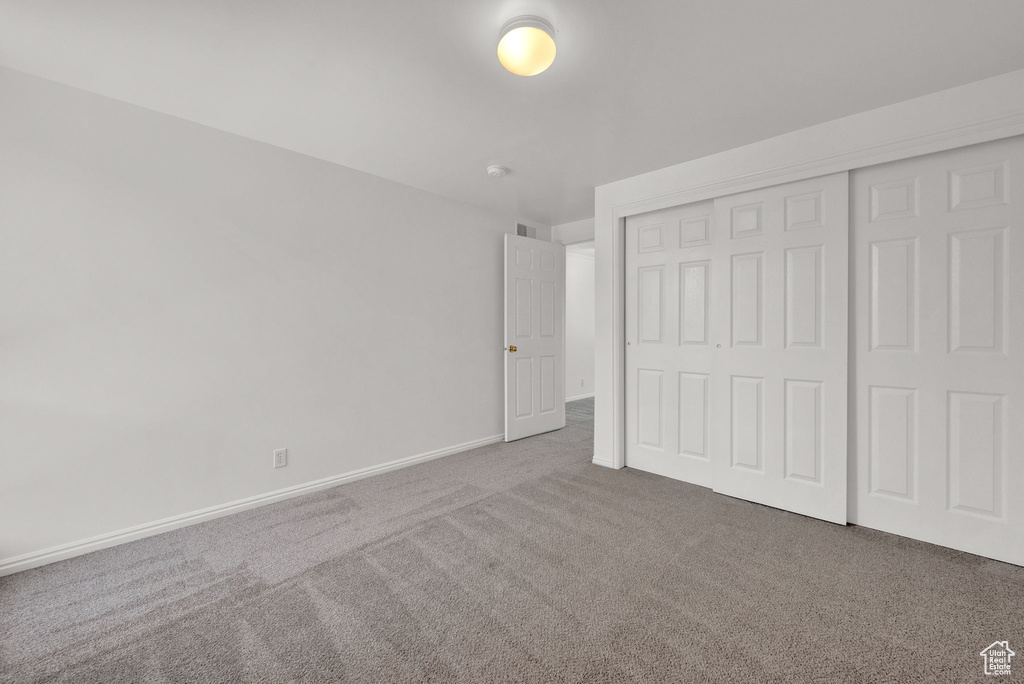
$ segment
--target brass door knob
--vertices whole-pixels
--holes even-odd
[[[518,352],[517,351],[517,347],[514,345],[512,345],[508,347],[508,351],[512,353]]]

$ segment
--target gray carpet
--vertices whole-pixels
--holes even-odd
[[[833,525],[714,494],[707,490],[632,470],[612,471],[591,465],[592,400],[570,403],[567,429],[511,444],[498,444],[0,579],[0,682],[537,682],[800,681],[983,682],[981,649],[999,638],[1022,654],[1009,681],[1024,680],[1024,569],[870,530]]]

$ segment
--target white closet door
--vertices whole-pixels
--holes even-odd
[[[626,465],[704,486],[711,487],[710,401],[713,360],[711,290],[713,219],[713,203],[704,202],[633,217],[626,222],[626,398]]]
[[[714,379],[714,491],[841,524],[846,523],[847,465],[848,283],[849,220],[848,173],[841,173],[716,199],[713,257],[717,316]]]
[[[857,466],[850,483],[851,522],[1024,565],[1024,223],[1024,138],[1019,137],[854,171],[852,183],[856,322],[854,379]]]

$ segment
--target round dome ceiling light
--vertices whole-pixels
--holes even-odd
[[[509,174],[510,170],[506,167],[498,165],[491,165],[487,167],[487,172],[490,177],[495,178],[499,178]]]
[[[521,76],[532,76],[545,71],[554,61],[556,54],[553,26],[543,18],[531,15],[523,15],[509,20],[501,28],[497,52],[498,59],[508,71]]]

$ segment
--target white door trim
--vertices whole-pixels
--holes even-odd
[[[625,449],[625,271],[624,224],[627,216],[754,189],[1024,134],[1024,70],[1017,71],[814,126],[739,148],[598,187],[595,193],[595,415],[593,463],[612,468],[623,468]]]

